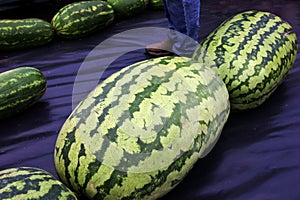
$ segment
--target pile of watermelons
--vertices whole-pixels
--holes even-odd
[[[116,20],[126,19],[127,18],[132,17],[140,13],[148,7],[153,8],[163,8],[162,1],[155,1],[151,0],[150,3],[145,0],[109,0],[107,1],[95,0],[89,1],[82,1],[70,3],[61,7],[53,17],[50,22],[42,19],[31,18],[21,19],[6,19],[0,20],[0,51],[15,50],[44,45],[52,41],[53,36],[57,35],[63,38],[69,39],[73,39],[85,36],[105,28]]]
[[[54,152],[56,169],[61,181],[55,180],[52,175],[40,169],[30,168],[17,168],[0,171],[0,199],[11,199],[16,196],[20,199],[74,199],[78,198],[89,199],[156,199],[167,193],[181,181],[197,161],[211,151],[217,140],[228,117],[230,110],[239,111],[255,108],[267,100],[287,75],[295,62],[297,51],[297,42],[296,35],[290,25],[272,13],[257,11],[248,11],[234,15],[224,22],[201,42],[193,58],[175,57],[164,57],[151,59],[132,64],[113,74],[97,86],[79,105],[66,120],[59,133]],[[68,4],[59,10],[50,23],[39,19],[7,20],[0,20],[0,51],[13,50],[41,45],[50,42],[54,34],[67,39],[73,39],[88,35],[111,24],[117,18],[129,17],[131,12],[136,14],[131,4],[138,5],[137,11],[145,8],[148,2],[142,1],[109,0],[107,1],[82,1]],[[46,91],[46,79],[38,69],[27,67],[21,67],[0,74],[0,120],[23,111],[36,102]]]

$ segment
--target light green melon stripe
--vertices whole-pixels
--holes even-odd
[[[11,33],[15,33],[15,31],[23,31],[31,29],[41,29],[46,27],[50,28],[50,24],[47,22],[42,20],[36,19],[32,19],[30,20],[27,19],[23,20],[0,20],[0,27],[1,33],[0,35],[3,36],[7,34],[7,32]]]
[[[72,14],[67,16],[66,18],[62,18],[61,20],[63,20],[65,22],[63,26],[65,28],[67,28],[73,26],[75,27],[77,24],[81,24],[85,22],[96,23],[95,19],[99,19],[99,17],[111,16],[112,13],[113,15],[113,11],[107,12],[102,12],[96,13],[93,15],[89,15],[89,11],[87,9],[86,13],[83,14],[87,16],[82,16],[83,12],[84,11],[78,11],[78,13],[72,13]],[[67,20],[69,19],[77,19],[75,20]]]
[[[277,81],[283,78],[289,70],[292,64],[285,64],[289,68],[282,69],[282,62],[291,63],[292,58],[288,62],[286,57],[293,57],[289,55],[295,54],[294,42],[296,39],[294,34],[285,35],[288,31],[292,30],[291,26],[283,21],[278,17],[270,13],[258,12],[250,12],[238,15],[234,18],[241,18],[246,21],[237,26],[236,21],[230,18],[230,23],[225,22],[202,43],[202,52],[198,49],[193,58],[198,58],[200,62],[203,58],[207,64],[209,60],[219,59],[223,59],[222,63],[217,64],[217,70],[224,80],[230,93],[232,104],[252,104],[251,100],[255,101],[253,105],[264,101],[274,89],[274,84],[276,89],[279,83],[274,79],[268,77],[276,76],[273,74],[279,72]],[[212,43],[216,41],[220,42],[222,37],[222,48],[219,52],[226,52],[226,49],[232,55],[220,54],[214,51],[217,49]],[[269,54],[277,55],[276,51],[286,52],[276,58],[277,65],[270,65],[273,60],[269,58]],[[239,31],[231,28],[241,28],[246,27],[245,37],[235,34]],[[235,42],[243,37],[245,42]],[[260,70],[261,66],[266,66],[264,71]],[[261,19],[257,21],[252,20],[253,17]],[[260,64],[252,61],[262,60]],[[261,82],[260,86],[254,84],[259,82]],[[251,55],[260,55],[258,58]],[[261,96],[261,99],[257,99],[257,96]],[[251,29],[247,24],[248,22],[251,26]],[[258,26],[265,26],[259,29]],[[206,53],[205,50],[213,53]],[[256,36],[253,39],[251,35]],[[252,45],[257,43],[261,45]],[[284,45],[285,49],[281,49]],[[247,17],[243,19],[246,15]]]
[[[271,48],[267,48],[264,52],[262,48],[261,47],[257,53],[257,55],[261,55],[260,59],[262,63],[257,64],[257,61],[251,59],[250,61],[248,60],[246,55],[245,54],[249,52],[238,52],[237,58],[245,58],[246,62],[244,63],[240,63],[236,64],[232,63],[231,66],[241,66],[240,70],[239,68],[239,73],[235,74],[232,74],[232,75],[227,82],[227,86],[230,93],[233,93],[233,91],[241,86],[241,84],[246,85],[250,82],[252,81],[250,80],[249,79],[249,74],[253,74],[250,76],[254,79],[264,79],[265,77],[260,75],[261,71],[260,68],[261,67],[257,68],[254,66],[259,66],[263,64],[265,61],[264,65],[265,65],[269,66],[266,64],[271,61],[264,56],[267,52],[271,52],[274,50]],[[267,45],[268,41],[267,39],[270,35],[271,38],[272,31],[270,29],[269,33],[268,31],[264,31],[260,36],[261,40],[259,41],[262,43],[266,43]],[[247,88],[250,90],[256,87],[256,85],[252,87],[249,85],[250,88]],[[259,80],[256,82],[260,82],[263,80]],[[250,47],[245,49],[249,49],[252,50]],[[276,27],[277,29],[277,26],[273,27],[275,28]]]
[[[108,93],[107,95],[107,99],[110,102],[109,109],[118,108],[120,115],[118,115],[118,112],[114,112],[113,118],[117,119],[121,123],[118,123],[118,127],[122,125],[122,120],[129,116],[126,115],[122,117],[122,112],[120,112],[122,105],[120,105],[120,102],[128,102],[128,100],[125,94],[127,93],[130,94],[130,88],[127,92],[122,90],[120,94],[114,94],[114,88],[110,88]],[[113,130],[118,128],[116,127],[107,128],[111,123],[110,119],[112,119],[109,114],[109,111],[103,111],[108,107],[102,106],[102,111],[100,106],[98,109],[97,107],[93,109],[97,109],[97,113],[102,113],[100,114],[106,117],[96,116],[94,116],[90,115],[90,118],[86,119],[91,122],[95,120],[92,119],[98,119],[96,122],[103,125],[101,126],[106,128],[101,131],[104,134],[106,134],[106,131],[110,129]],[[120,80],[131,80],[128,85],[136,85],[132,83],[134,83],[136,79],[135,75],[138,74],[142,74],[147,73],[147,71],[154,68],[156,64],[152,64],[146,67],[141,67],[137,68],[142,70],[133,71],[129,74],[125,74],[128,76],[123,76],[125,77]],[[112,143],[116,138],[117,140],[117,135],[113,136],[104,135],[106,136],[104,137],[108,137],[112,139]],[[99,97],[102,94],[107,94],[105,93],[99,93],[95,95],[97,96],[101,99],[104,97]],[[112,92],[112,97],[116,99],[115,100],[109,99],[109,97]],[[93,140],[97,138],[93,138],[91,134],[88,138],[92,137],[92,141]],[[126,84],[122,84],[122,87],[126,87]],[[101,102],[101,104],[105,105],[106,103],[105,102]],[[98,120],[100,119],[105,119],[104,121],[100,121]],[[93,130],[90,132],[97,132],[97,130]],[[93,127],[98,127],[96,123]],[[151,81],[147,83],[151,85]],[[125,111],[126,109],[126,105],[128,104],[124,104],[125,106]],[[108,120],[107,121],[107,126],[106,125],[106,121],[105,120]],[[96,152],[99,149],[95,149]],[[117,81],[116,85],[119,84]],[[135,78],[130,78],[133,76]],[[94,105],[98,105],[100,104],[96,104]]]
[[[231,38],[224,41],[227,46],[228,41],[231,45],[226,48],[237,50],[240,45],[241,40],[238,43],[234,37],[238,37],[239,39],[241,36],[237,34],[238,30],[242,30],[249,29],[251,24],[255,24],[259,22],[260,22],[260,18],[263,14],[260,11],[259,13],[250,11],[250,12],[243,13],[238,15],[235,15],[234,17],[227,20],[220,25],[215,31],[210,34],[205,41],[200,44],[201,48],[199,48],[195,53],[193,57],[197,59],[200,58],[203,60],[208,58],[212,60],[214,60],[227,57],[231,57],[231,55],[226,56],[222,54],[225,52],[220,52],[220,56],[219,54],[213,55],[215,54],[206,54],[206,52],[215,52],[216,48],[215,45],[210,44],[215,42],[219,44],[222,39],[222,37],[229,35],[230,37]],[[203,55],[200,51],[203,47],[205,51]],[[251,35],[251,29],[246,33]],[[200,53],[204,56],[199,57]],[[250,36],[245,33],[245,36]],[[259,17],[256,15],[259,15],[260,17]],[[221,62],[224,63],[225,61]],[[255,18],[252,17],[255,16]]]
[[[83,33],[87,33],[93,30],[98,27],[101,27],[106,24],[111,22],[112,18],[111,15],[108,15],[107,18],[108,18],[106,22],[99,23],[99,17],[100,15],[96,15],[92,17],[90,16],[78,18],[75,20],[74,21],[66,20],[66,25],[65,23],[62,27],[56,26],[56,30],[60,30],[58,31],[62,34],[72,35],[76,35],[80,33],[85,34]],[[81,25],[88,22],[89,26],[83,26]],[[76,31],[75,28],[74,31],[69,31],[71,30],[69,29],[74,27],[76,27]],[[107,17],[105,16],[101,15],[102,17]],[[103,20],[104,22],[104,19],[101,19],[101,21]]]
[[[88,115],[90,115],[90,110],[93,106],[101,104],[101,99],[105,98],[105,96],[102,96],[109,92],[111,88],[111,86],[114,86],[119,79],[122,80],[135,80],[131,78],[135,76],[135,74],[139,74],[141,73],[140,68],[136,68],[135,66],[131,66],[123,69],[118,73],[115,74],[111,76],[105,80],[106,84],[102,87],[97,87],[93,93],[90,94],[93,96],[98,97],[98,100],[91,98],[87,98],[94,101],[87,101],[83,102],[80,104],[81,110],[77,110],[78,113],[82,113],[84,110],[88,110],[87,116]],[[76,119],[77,117],[78,119],[82,117],[75,113],[74,113],[73,117],[71,117],[70,121],[78,121],[74,123],[74,128],[85,121],[84,119],[81,123],[81,121]],[[65,157],[64,160],[67,161],[69,157]],[[102,110],[99,110],[99,113],[102,113]],[[156,62],[158,63],[161,61],[159,60]],[[132,70],[136,70],[133,73]],[[104,94],[103,95],[99,95],[102,94]],[[98,117],[101,118],[101,117],[102,116]]]
[[[11,87],[17,86],[18,88],[27,85],[27,83],[32,84],[32,80],[35,79],[40,78],[44,78],[43,74],[37,69],[28,67],[21,67],[15,69],[4,72],[0,74],[1,77],[0,82],[0,92],[5,95],[8,90],[9,93],[12,88]]]
[[[50,174],[42,170],[31,168],[24,167],[22,168],[13,168],[0,172],[0,183],[3,187],[0,188],[0,199],[11,199],[15,198],[20,199],[54,199],[52,198],[59,199],[64,199],[67,197],[71,200],[76,199],[75,195],[70,192],[64,185],[57,180]]]
[[[128,77],[124,77],[124,78],[120,80],[130,80],[134,82],[134,80],[138,81],[137,78],[138,77],[134,77],[136,73],[137,74],[142,74],[147,73],[148,70],[154,68],[155,64],[153,64],[149,66],[146,68],[142,70],[144,71],[140,72],[132,73],[133,74],[133,78]],[[122,89],[122,93],[119,95],[122,97],[124,97],[124,94],[129,93],[129,91],[127,92]],[[127,82],[126,84],[121,84],[120,82],[120,84],[122,88],[126,88],[127,86],[126,87]],[[134,84],[129,82],[128,85],[136,85]],[[121,101],[117,95],[116,98],[117,96],[117,101]],[[103,112],[99,110],[100,111],[98,112],[103,114],[107,112]],[[117,106],[118,104],[116,103],[112,103],[112,104]],[[94,139],[93,137],[93,140],[97,140],[96,138]],[[100,123],[103,124],[103,123],[104,122]],[[114,90],[109,90],[112,91]],[[90,131],[93,132],[95,131]]]
[[[262,55],[257,59],[261,59],[261,62],[264,62],[264,59],[267,59],[269,52],[273,52],[273,54],[276,54],[276,50],[275,52],[274,47],[279,47],[283,45],[281,40],[282,40],[280,36],[275,29],[279,31],[280,31],[281,28],[280,26],[280,22],[275,23],[275,20],[273,24],[272,22],[269,23],[275,25],[271,27],[270,27],[268,31],[264,30],[259,34],[260,40],[259,39],[260,44],[264,44],[264,48],[260,48],[258,52],[257,51],[257,55]],[[267,63],[270,62],[273,60],[268,58],[267,62],[263,64],[266,65],[265,70],[266,71],[261,71],[260,68],[255,68],[255,66],[259,66],[263,63],[257,64],[256,60],[250,59],[252,60],[246,59],[247,63],[243,64],[243,68],[242,73],[238,74],[239,79],[233,79],[237,82],[235,84],[237,88],[242,85],[243,83],[247,84],[251,82],[251,78],[255,79],[259,78],[264,80],[265,76],[259,73],[270,73],[271,71],[278,70],[273,67],[279,67],[282,65],[269,65]],[[239,58],[247,58],[247,53],[251,53],[252,49],[253,48],[245,48],[249,50],[251,50],[246,52],[239,55]],[[234,90],[234,85],[232,88],[232,85],[230,81],[228,83],[229,87],[229,91]],[[252,90],[250,89],[256,88],[256,85],[249,85],[249,89]],[[240,81],[241,84],[238,84],[237,81]],[[250,76],[250,80],[246,79]],[[254,81],[254,83],[257,82],[261,82],[259,81]],[[281,30],[282,33],[284,31],[282,30]],[[248,47],[252,47],[251,45]],[[275,39],[270,39],[273,38]]]
[[[65,153],[59,153],[60,149],[56,149],[61,156],[61,162],[65,162],[67,164],[67,168],[63,169],[63,167],[61,167],[63,171],[65,171],[66,176],[70,178],[70,176],[78,176],[78,174],[74,174],[73,169],[85,168],[86,161],[91,158],[90,151],[86,151],[86,156],[81,156],[77,159],[76,155],[74,156],[68,153],[70,148],[80,149],[81,147],[75,144],[74,145],[70,143],[68,145],[67,143],[64,145],[69,146],[64,149]],[[95,168],[93,169],[93,173],[86,175],[82,174],[77,181],[79,183],[84,183],[86,190],[91,190],[95,189],[96,185],[93,185],[93,181],[98,174],[102,174],[108,177],[103,180],[108,180],[109,178],[113,179],[117,182],[123,180],[124,174],[120,177],[120,173],[114,173],[106,167],[96,168],[102,164],[98,162],[100,161],[94,160]],[[66,133],[62,136],[71,139],[79,139],[82,143],[82,137],[77,135],[74,131],[74,129],[66,130]],[[72,120],[71,124],[77,126],[76,124],[80,125],[81,123],[80,117],[77,112],[77,117],[76,114],[68,120]],[[87,111],[87,113],[90,117],[91,114],[89,110],[89,106],[91,102],[88,101],[81,104],[82,111]],[[99,94],[106,94],[102,88],[98,87],[95,93],[90,96],[99,96]],[[109,105],[102,105],[98,112],[103,113],[100,111]],[[59,138],[63,145],[67,140]],[[107,82],[115,81],[116,75]],[[113,183],[112,182],[111,186],[115,187],[119,184]],[[215,111],[216,108],[212,107],[208,109]],[[92,162],[87,165],[92,167],[93,163]],[[141,181],[141,188],[143,187],[144,183]],[[118,99],[119,97],[122,93],[116,95]],[[93,98],[92,101],[94,103],[97,101]],[[86,132],[87,133],[91,132],[88,129]],[[101,103],[101,98],[99,102],[97,103]],[[222,111],[225,110],[223,106]],[[135,72],[132,76],[136,75]],[[98,141],[93,138],[94,141]],[[149,181],[143,180],[149,183]],[[212,99],[207,102],[214,100]],[[74,133],[75,135],[76,138],[74,138]],[[95,127],[94,125],[90,127]],[[64,128],[62,130],[64,133]],[[113,188],[112,191],[116,189]],[[82,160],[82,164],[80,164],[81,162]],[[124,181],[126,180],[128,179],[124,179]],[[97,144],[100,146],[102,145]],[[223,94],[225,90],[224,89]],[[225,102],[228,103],[228,101]],[[82,166],[77,165],[83,165]],[[127,79],[130,80],[132,79]]]
[[[0,105],[0,111],[7,110],[5,109],[15,108],[16,106],[33,99],[37,98],[37,96],[38,96],[45,91],[45,89],[41,90],[38,88],[39,93],[37,93],[31,96],[19,96],[20,91],[25,90],[29,90],[36,86],[39,86],[45,82],[43,81],[35,81],[31,83],[33,84],[28,84],[19,88],[16,90],[10,91],[10,93],[4,96],[0,96],[0,100],[1,99],[3,100]],[[4,99],[2,99],[3,97]],[[2,105],[4,106],[1,106]]]
[[[93,21],[89,19],[92,19],[101,15],[113,14],[113,10],[112,10],[111,6],[106,3],[97,1],[99,2],[78,2],[70,4],[64,7],[54,16],[52,20],[52,24],[58,29],[64,29],[74,24],[73,20],[69,20],[72,19],[77,19],[83,22],[86,18],[90,21]],[[92,13],[97,14],[92,16],[88,13]]]
[[[146,68],[138,67],[136,65],[132,65],[128,67],[126,67],[119,71],[119,72],[112,75],[105,80],[105,84],[101,83],[93,92],[91,92],[87,98],[88,99],[81,103],[80,109],[76,109],[76,113],[73,114],[74,118],[75,117],[81,118],[80,113],[86,110],[90,113],[88,113],[89,116],[92,109],[99,113],[102,113],[106,106],[110,106],[108,105],[104,105],[103,107],[103,100],[108,97],[109,92],[112,92],[113,90],[110,89],[114,88],[117,84],[121,84],[116,87],[121,87],[123,91],[125,88],[126,90],[126,84],[119,81],[120,80],[131,80],[130,84],[135,82],[136,75],[138,75],[142,73],[145,73],[155,65],[163,61],[163,57],[162,59],[156,60],[155,62],[151,61],[153,64]],[[122,97],[123,93],[121,91],[117,93],[119,91],[114,91],[113,95],[117,99],[121,97]],[[147,62],[149,61],[145,60],[144,62],[140,62],[140,66]],[[101,118],[101,115],[98,117]]]
[[[186,174],[179,170],[187,163],[181,161],[189,158],[184,156],[177,162],[179,163],[174,162],[174,165],[171,166],[166,170],[159,171],[154,174],[149,174],[149,178],[151,175],[150,182],[143,183],[140,183],[144,186],[141,188],[136,188],[131,191],[136,191],[131,193],[132,196],[126,197],[123,198],[126,199],[133,199],[137,198],[138,199],[140,198],[142,194],[145,195],[145,193],[151,193],[151,189],[153,191],[161,186],[159,185],[162,184],[168,179],[168,175],[172,176],[177,173],[182,175]],[[127,186],[126,181],[132,181],[133,178],[130,174],[128,178],[124,177],[121,179],[123,184]],[[219,120],[213,119],[215,120],[219,122],[220,123],[214,122],[209,122],[210,124],[214,124],[212,129],[220,128],[219,125],[221,124]],[[228,116],[228,108],[227,106],[227,110],[222,112],[221,115],[223,118],[225,114],[226,115]],[[194,153],[198,155],[199,150],[195,151],[191,151],[188,153]],[[179,165],[177,170],[173,169],[177,164]],[[139,177],[135,178],[137,179],[141,182],[143,179]],[[199,145],[200,144],[195,142],[195,147]],[[137,176],[139,175],[134,174],[133,176]],[[112,176],[110,179],[114,180]],[[175,187],[171,183],[172,186],[169,187]],[[207,102],[208,105],[211,102]],[[101,188],[97,188],[100,190],[101,192]],[[217,114],[217,118],[219,117]],[[117,175],[113,175],[116,176],[117,178]],[[114,186],[117,187],[117,185]],[[207,139],[208,140],[209,136]],[[181,163],[182,165],[179,164]],[[114,172],[117,173],[119,172]]]
[[[182,156],[178,162],[178,163],[174,162],[168,169],[160,171],[154,173],[154,172],[140,176],[137,174],[129,174],[128,177],[124,175],[124,172],[116,171],[113,172],[108,180],[115,181],[117,182],[114,184],[108,182],[102,184],[106,184],[106,186],[103,185],[103,189],[100,185],[97,189],[100,193],[97,193],[95,197],[101,199],[105,196],[105,193],[109,193],[109,190],[107,190],[108,185],[113,185],[114,187],[110,190],[113,191],[109,194],[113,195],[115,189],[118,188],[118,182],[128,186],[128,185],[134,187],[129,190],[129,188],[125,189],[128,191],[132,191],[131,192],[128,197],[125,193],[120,194],[119,192],[118,195],[127,196],[123,199],[139,199],[145,195],[153,192],[156,196],[158,192],[161,196],[166,190],[162,187],[174,187],[177,183],[172,182],[166,183],[167,177],[177,176],[177,180],[180,180],[186,173],[187,168],[183,166],[186,166],[192,164],[187,162],[183,161],[191,159],[192,160],[188,162],[195,162],[195,159],[197,159],[199,154],[199,149],[194,149],[186,153],[190,154],[190,156]],[[103,171],[101,170],[93,178],[90,183],[99,178],[95,178],[100,174],[107,174],[107,170]],[[219,126],[220,124],[218,120],[214,122],[208,122],[216,128],[220,128]],[[139,188],[135,188],[137,185],[127,184],[126,181],[134,183],[140,183],[141,187]],[[223,112],[217,117],[227,115],[228,117],[228,106],[227,110]],[[196,143],[195,146],[199,148],[199,143]],[[116,196],[110,196],[110,198],[116,198]],[[154,191],[161,189],[161,192]],[[201,138],[206,138],[202,134]],[[200,136],[199,134],[199,139],[195,139],[200,141]],[[179,168],[175,168],[176,165]],[[146,179],[145,177],[150,177]],[[102,191],[104,194],[101,194]]]
[[[263,94],[267,94],[271,91],[278,86],[292,66],[292,63],[296,55],[296,51],[292,48],[290,49],[288,48],[290,41],[283,38],[278,38],[273,40],[270,44],[272,47],[268,52],[272,55],[277,55],[276,52],[278,51],[285,52],[277,56],[273,59],[269,59],[268,57],[263,57],[263,62],[257,65],[258,67],[265,66],[263,71],[260,70],[262,74],[255,73],[256,76],[250,76],[245,82],[246,87],[244,93],[241,89],[242,86],[237,87],[235,90],[231,91],[233,100],[234,102],[234,98],[240,98],[240,103],[245,99],[253,99],[253,100],[257,99],[257,92]],[[263,83],[263,85],[260,84],[260,86],[251,84],[252,83],[257,83],[259,82]],[[275,79],[271,78],[273,77],[278,77]],[[284,34],[284,31],[281,32]]]
[[[123,197],[122,200],[141,199],[145,198],[150,199],[154,199],[158,198],[162,196],[171,189],[175,187],[182,179],[187,173],[191,169],[186,166],[192,167],[197,160],[203,144],[207,142],[205,138],[205,134],[201,133],[195,138],[193,147],[188,151],[184,153],[181,157],[164,170],[158,171],[154,174],[147,175],[152,178],[140,188],[133,188],[131,193],[127,195],[122,193]],[[227,107],[226,109],[218,115],[216,117],[213,121],[210,121],[210,124],[216,129],[211,131],[216,131],[216,130],[220,124],[218,121],[219,118],[227,119],[229,111]],[[126,181],[126,177],[121,181],[125,185]],[[104,199],[116,198],[113,196]],[[132,178],[132,177],[128,178],[129,183]],[[169,178],[173,180],[172,182],[168,181]],[[135,181],[139,182],[139,178]],[[220,122],[224,124],[224,121]],[[174,177],[178,177],[175,180]]]
[[[24,20],[0,20],[0,49],[6,50],[31,46],[35,46],[47,43],[47,42],[51,41],[53,34],[50,23],[42,20],[36,19],[26,19]]]
[[[137,68],[133,65],[128,67],[124,68],[117,73],[114,74],[105,80],[105,85],[101,84],[92,92],[90,94],[87,98],[88,100],[82,101],[78,106],[82,109],[75,109],[76,111],[70,117],[67,121],[73,125],[73,127],[79,127],[79,125],[85,123],[86,117],[87,116],[91,115],[91,109],[96,105],[101,105],[101,99],[106,98],[106,94],[111,90],[111,87],[115,86],[116,82],[120,79],[120,80],[124,79],[133,80],[129,78],[135,74],[139,74],[143,69]],[[75,130],[68,127],[63,126],[58,138],[56,148],[56,154],[61,156],[54,158],[58,159],[56,163],[57,170],[58,170],[65,174],[65,176],[61,176],[62,179],[65,179],[65,183],[71,184],[68,178],[70,178],[70,173],[74,170],[68,170],[74,165],[76,166],[78,161],[76,161],[77,155],[67,155],[71,148],[76,148],[71,146],[76,145],[75,138]],[[71,139],[72,143],[67,143],[66,144],[67,140],[60,140],[65,137]],[[66,164],[57,164],[61,161]],[[97,112],[97,106],[94,111]],[[97,96],[97,99],[93,98]],[[135,70],[134,73],[131,71]],[[101,116],[98,117],[100,120]],[[84,112],[84,116],[82,115]],[[143,62],[140,63],[143,64]],[[74,175],[71,176],[74,177]]]
[[[12,112],[18,112],[25,108],[25,106],[29,106],[42,95],[45,91],[47,86],[45,78],[41,72],[38,69],[29,67],[22,67],[7,71],[1,74],[0,87],[0,111],[2,116],[8,116],[12,114]]]
[[[27,87],[31,88],[35,86],[37,86],[46,81],[43,75],[39,70],[32,68],[26,68],[21,67],[23,68],[17,68],[13,70],[8,71],[1,74],[0,73],[1,78],[0,83],[0,92],[1,92],[0,96],[1,98],[6,96],[14,92],[15,90],[20,91]],[[11,90],[14,89],[14,91]]]
[[[223,109],[223,108],[222,107],[222,109]],[[113,179],[113,178],[112,177],[112,179]]]
[[[129,102],[128,97],[124,94],[128,93],[133,94],[133,92],[127,91],[129,92],[124,91],[116,90],[121,92],[118,97],[114,92],[113,87],[108,94],[109,106],[110,109],[116,108],[118,109],[113,112],[113,116],[110,117],[109,111],[102,112],[104,111],[106,107],[105,106],[101,107],[104,109],[100,110],[101,106],[97,111],[97,113],[102,113],[100,114],[107,116],[104,118],[108,121],[97,121],[104,127],[108,129],[103,129],[101,132],[106,135],[106,130],[113,130],[117,131],[117,127],[121,126],[120,127],[122,128],[123,120],[130,118],[129,114],[130,115],[135,113],[130,111],[130,108],[128,108],[128,103],[131,104],[133,103]],[[114,132],[113,136],[105,135],[103,136],[114,139],[111,141],[113,142],[118,139],[118,137],[117,132]],[[115,127],[107,128],[111,123],[112,118],[119,122],[116,127]],[[146,73],[147,70],[156,67],[152,64],[146,68],[142,74]],[[146,85],[150,86],[153,81],[149,80],[151,81],[146,81]],[[129,77],[124,78],[123,80],[134,80],[139,78],[132,79]],[[110,96],[117,99],[115,101],[111,100],[109,96]],[[139,85],[145,86],[142,82],[137,80],[140,84]],[[86,120],[93,121],[94,116],[91,116],[91,119]],[[165,77],[165,81],[169,81],[169,77]],[[96,123],[93,127],[98,128],[97,124]],[[167,76],[163,73],[162,74],[162,78],[163,80],[163,76]],[[135,86],[135,84],[130,83],[130,85]],[[100,102],[105,105],[106,103],[104,102]],[[135,103],[132,104],[141,104],[137,102]],[[87,131],[90,132],[96,132],[93,130],[91,131]],[[96,148],[95,152],[99,151]],[[120,102],[127,102],[121,104]],[[150,72],[148,73],[152,73],[154,72]],[[99,117],[96,117],[97,118],[99,119]],[[118,98],[121,97],[121,99]],[[132,73],[135,74],[137,73]]]

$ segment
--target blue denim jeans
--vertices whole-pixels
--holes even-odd
[[[173,48],[173,52],[179,55],[184,56],[191,57],[195,50],[198,44],[198,35],[200,23],[199,18],[200,20],[200,0],[163,0],[165,8],[166,16],[168,20],[168,27],[170,30],[168,36],[174,43]]]

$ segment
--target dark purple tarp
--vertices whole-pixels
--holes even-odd
[[[294,67],[283,83],[265,103],[256,109],[240,113],[231,113],[228,121],[224,128],[220,138],[212,152],[198,162],[183,181],[162,199],[203,199],[207,200],[226,199],[244,199],[296,200],[300,199],[300,85],[300,57],[298,53]],[[151,11],[147,10],[136,17],[129,19],[116,21],[113,25],[88,37],[76,40],[64,40],[57,38],[48,45],[33,49],[7,53],[0,53],[0,72],[20,66],[32,66],[40,69],[46,77],[48,82],[48,87],[46,92],[39,102],[25,112],[8,120],[0,121],[0,170],[13,167],[28,166],[41,168],[48,171],[57,177],[53,161],[53,153],[57,135],[62,125],[72,110],[72,94],[75,78],[83,61],[94,48],[103,41],[117,34],[134,28],[153,27],[166,27],[167,23],[163,11]],[[259,9],[269,11],[274,13],[291,23],[297,33],[299,44],[300,32],[300,1],[244,1],[240,0],[224,1],[214,1],[201,1],[201,20],[200,41],[223,21],[229,17],[241,11],[252,9]],[[99,79],[101,81],[110,74],[132,63],[149,58],[142,48],[125,54],[110,65]],[[119,43],[124,42],[125,38],[121,38]],[[16,17],[19,13],[11,13]],[[98,67],[101,69],[101,60]],[[33,11],[28,15],[34,15]]]

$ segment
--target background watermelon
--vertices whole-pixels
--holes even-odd
[[[254,108],[265,102],[278,86],[285,78],[293,66],[296,58],[298,48],[296,35],[291,25],[284,21],[279,17],[269,12],[255,11],[246,11],[235,15],[224,22],[214,31],[202,41],[198,49],[193,56],[197,61],[207,63],[218,72],[227,86],[230,96],[231,108],[234,110],[244,110]]]
[[[42,72],[38,69],[33,67],[19,67],[14,69],[13,69],[0,73],[0,119],[8,118],[12,116],[20,113],[27,109],[36,103],[44,94],[46,90],[47,86],[47,82],[45,77]]]
[[[148,5],[149,1],[147,0],[107,0],[107,3],[111,5],[112,6],[115,13],[116,18],[120,19],[124,19],[129,18],[135,16],[140,13],[144,11]]]
[[[31,48],[47,44],[52,41],[53,35],[53,31],[50,23],[41,19],[33,18],[26,19],[18,19],[20,20],[12,19],[6,19],[0,20],[0,52],[2,51],[17,50],[22,49]]]
[[[58,11],[53,18],[51,22],[52,26],[55,31],[55,33],[61,37],[71,39],[82,37],[104,28],[111,24],[114,19],[114,11],[110,5],[104,1],[80,1],[82,2],[77,2],[69,4],[65,6]]]
[[[59,181],[55,179],[53,175],[43,170],[38,168],[28,167],[21,167],[17,168],[11,168],[0,171],[0,199],[3,200],[21,199],[23,200],[40,199],[51,200],[49,199],[62,200],[76,200],[77,198],[73,192],[72,192],[64,185]]]

